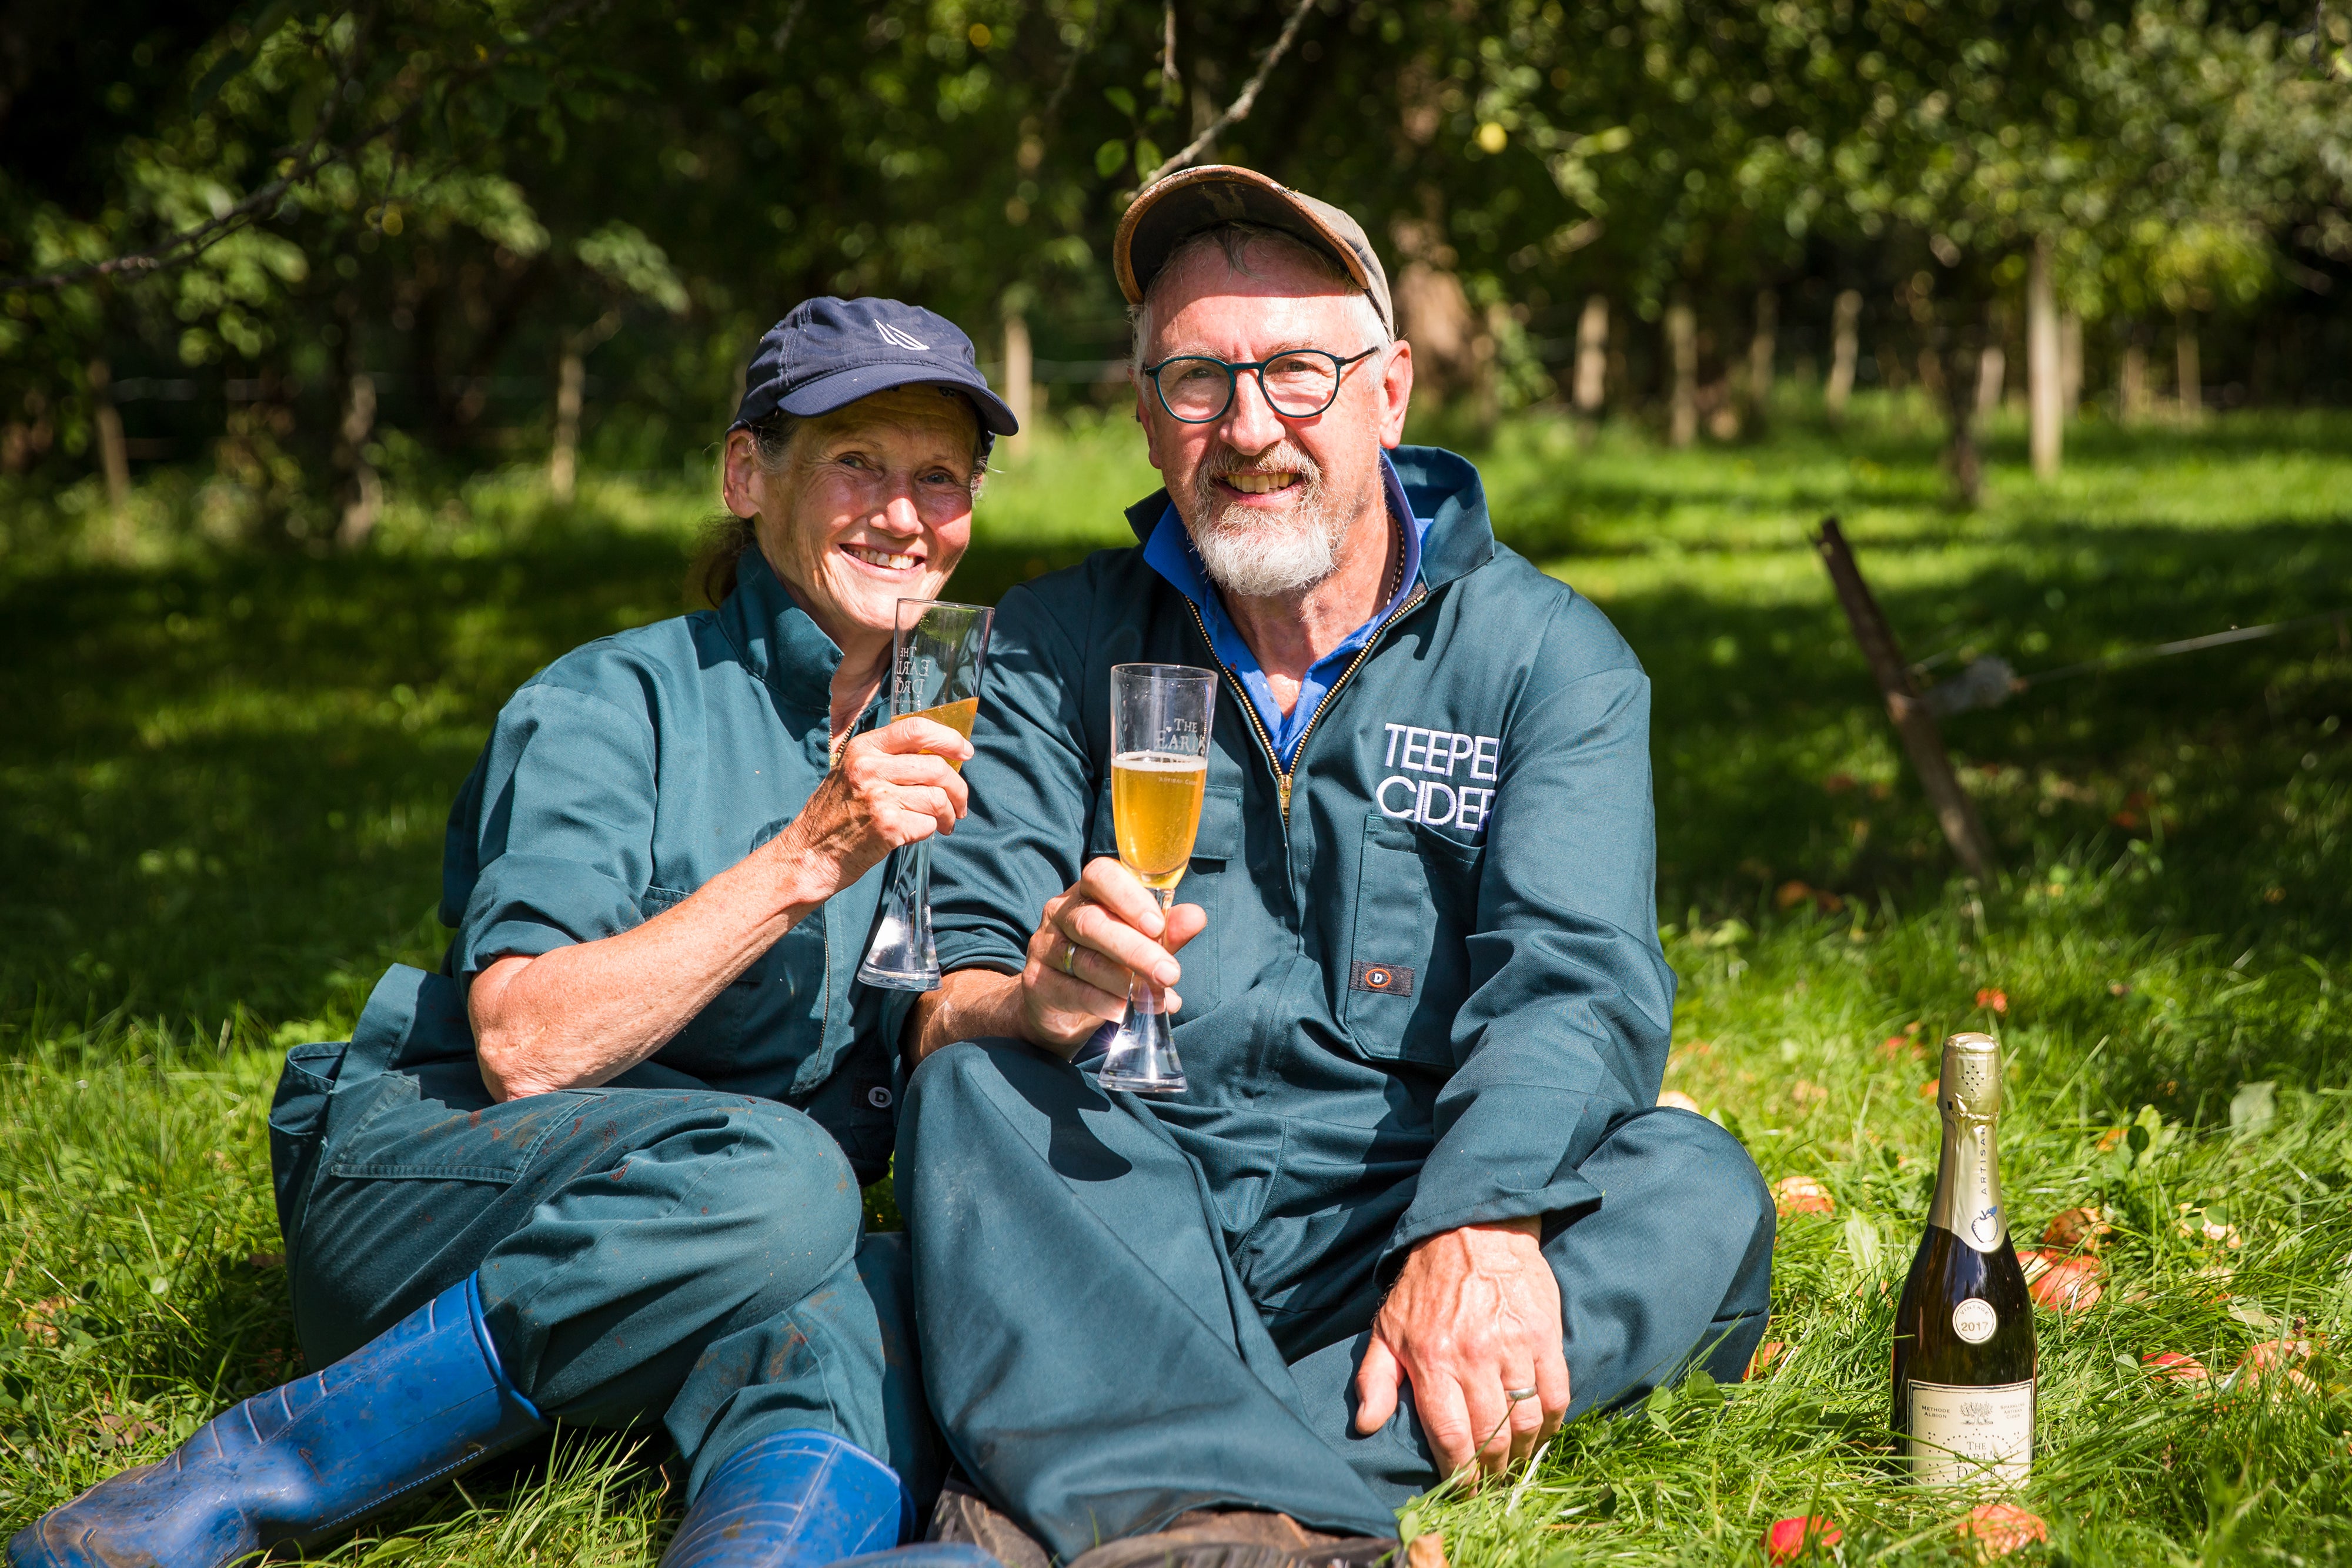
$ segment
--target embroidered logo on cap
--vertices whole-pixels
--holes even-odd
[[[1410,967],[1359,961],[1352,965],[1350,988],[1360,991],[1410,997],[1413,990],[1415,971]]]
[[[877,330],[884,340],[899,348],[929,352],[929,345],[916,340],[907,333],[886,323],[877,322]]]

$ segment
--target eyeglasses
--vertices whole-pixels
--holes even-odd
[[[1256,362],[1235,363],[1207,356],[1176,356],[1140,369],[1151,382],[1165,411],[1182,423],[1207,423],[1222,418],[1231,405],[1238,375],[1244,371],[1255,372],[1267,402],[1276,413],[1292,419],[1318,416],[1334,402],[1344,369],[1379,351],[1377,347],[1343,358],[1321,350],[1289,350]]]

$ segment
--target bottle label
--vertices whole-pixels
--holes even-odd
[[[1954,1332],[1963,1342],[1972,1344],[1982,1343],[1990,1339],[1998,1328],[1999,1319],[1997,1312],[1989,1301],[1979,1298],[1971,1298],[1961,1301],[1954,1308],[1951,1320]]]
[[[2028,1476],[2034,1432],[2035,1384],[2031,1380],[2000,1385],[1949,1385],[1914,1381],[1908,1385],[1907,1451],[1916,1483],[1927,1486],[1950,1486],[1995,1481],[2007,1485],[2021,1484]]]

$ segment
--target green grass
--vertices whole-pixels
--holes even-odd
[[[1741,1134],[1769,1176],[1816,1176],[1838,1210],[1783,1225],[1771,1338],[1790,1347],[1759,1381],[1570,1428],[1524,1484],[1420,1508],[1463,1568],[1588,1561],[1748,1562],[1773,1518],[1809,1511],[1839,1519],[1846,1561],[1956,1562],[1958,1500],[1903,1488],[1885,1457],[1888,1306],[1924,1214],[1937,1128],[1919,1090],[1944,1032],[1990,1027],[2011,1049],[2015,1108],[2002,1127],[2006,1176],[2022,1241],[2058,1209],[2099,1201],[2117,1217],[2105,1298],[2068,1318],[2042,1312],[2042,1452],[2025,1501],[2049,1521],[2053,1563],[2352,1560],[2352,1408],[2338,1353],[2323,1346],[2306,1394],[2207,1401],[2156,1385],[2138,1358],[2179,1350],[2221,1370],[2294,1320],[2338,1339],[2352,1323],[2352,1096],[2343,992],[2351,979],[2352,651],[2331,627],[2053,685],[1947,726],[2005,871],[1981,888],[1955,878],[1802,534],[1836,511],[1914,658],[2001,654],[2028,674],[2134,645],[2352,606],[2352,417],[2242,415],[2190,429],[2074,431],[2065,478],[2045,489],[2022,475],[2020,432],[1997,426],[1985,507],[1948,509],[1925,424],[1880,406],[1837,435],[1792,417],[1764,443],[1666,455],[1633,432],[1517,423],[1481,458],[1504,537],[1601,602],[1654,674],[1663,922],[1683,988],[1669,1081]],[[387,961],[431,961],[442,820],[497,706],[530,670],[590,635],[675,612],[705,497],[686,486],[590,486],[575,507],[550,508],[527,477],[489,476],[450,496],[395,506],[377,547],[359,556],[260,556],[210,545],[194,486],[150,486],[126,526],[99,521],[86,497],[9,498],[0,587],[0,1516],[12,1527],[120,1465],[154,1458],[223,1404],[295,1368],[262,1125],[279,1046],[340,1035]],[[650,1563],[671,1515],[650,1455],[584,1437],[541,1449],[337,1552],[351,1563]],[[1117,422],[1039,445],[993,477],[958,594],[977,599],[1123,536],[1118,509],[1150,486],[1132,432]],[[2223,1209],[2239,1248],[2183,1236],[2181,1207]],[[2160,1132],[2142,1155],[2099,1145],[2134,1121]],[[2273,1083],[2274,1114],[2255,1118],[2245,1083]]]

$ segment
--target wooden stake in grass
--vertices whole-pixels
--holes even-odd
[[[1890,716],[1950,847],[1969,876],[1989,881],[1992,863],[1990,845],[1973,804],[1959,786],[1933,716],[1925,704],[1881,611],[1861,574],[1835,517],[1825,517],[1813,542],[1824,563],[1858,643],[1879,684]]]
[[[2046,235],[2037,240],[2030,265],[2027,296],[2028,384],[2030,413],[2030,451],[2035,477],[2045,480],[2056,477],[2060,469],[2066,402],[2062,364],[2062,337],[2053,277],[2053,245]]]

